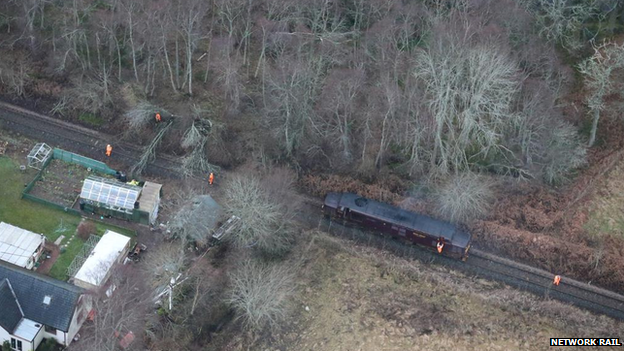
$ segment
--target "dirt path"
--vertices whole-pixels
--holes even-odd
[[[48,255],[51,258],[47,258],[37,267],[36,272],[47,275],[59,256],[60,254],[60,250],[58,246],[49,242],[45,244],[45,249],[49,252]]]

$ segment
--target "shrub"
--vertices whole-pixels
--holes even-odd
[[[91,234],[96,234],[96,231],[97,232],[95,223],[94,223],[90,221],[83,221],[85,220],[81,221],[77,228],[76,232],[78,237],[84,241],[88,239]]]

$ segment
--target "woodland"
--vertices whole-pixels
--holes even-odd
[[[624,58],[624,2],[614,0],[6,0],[0,2],[0,99],[143,145],[146,153],[132,171],[139,175],[153,158],[163,153],[180,159],[186,183],[211,172],[229,175],[221,191],[227,213],[242,218],[244,225],[229,244],[205,261],[190,260],[185,247],[189,241],[204,243],[183,230],[186,218],[177,217],[179,233],[166,238],[150,266],[186,272],[190,278],[178,299],[180,308],[175,311],[159,310],[157,319],[148,321],[127,312],[124,304],[138,304],[145,296],[129,293],[169,280],[164,271],[149,272],[150,282],[124,284],[129,300],[101,306],[111,317],[98,322],[83,350],[115,350],[107,335],[121,323],[148,323],[145,345],[153,350],[202,349],[222,327],[242,332],[247,346],[271,335],[288,313],[287,300],[298,291],[292,255],[304,245],[294,222],[297,192],[320,197],[329,191],[351,191],[469,227],[478,247],[615,290],[624,289],[624,236],[608,232],[593,236],[587,228],[588,204],[598,182],[622,159]],[[186,189],[178,191],[172,208],[191,198]],[[166,123],[153,123],[157,111]]]

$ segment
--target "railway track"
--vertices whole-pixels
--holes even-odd
[[[106,143],[110,143],[114,145],[112,161],[122,163],[129,168],[138,162],[142,153],[142,147],[125,142],[119,141],[119,137],[102,133],[51,118],[4,102],[0,102],[0,126],[10,129],[35,140],[45,142],[53,146],[57,146],[102,161],[111,161],[105,160],[104,152]],[[156,159],[147,166],[146,172],[154,175],[178,178],[181,177],[180,167],[181,163],[173,157],[168,155],[158,155]]]
[[[585,309],[617,319],[624,320],[624,296],[564,276],[558,287],[553,284],[554,274],[543,270],[500,257],[475,249],[471,249],[468,259],[464,262],[437,254],[433,251],[417,246],[408,244],[350,226],[346,226],[342,223],[325,219],[320,215],[321,201],[307,196],[301,196],[305,207],[304,212],[317,214],[308,216],[306,223],[311,227],[315,227],[336,236],[342,237],[387,250],[405,258],[415,258],[428,263],[438,263],[457,270],[491,280],[500,281],[509,285],[535,294],[542,297],[560,300]]]
[[[473,249],[467,261],[463,262],[446,257],[420,247],[402,243],[323,219],[320,210],[322,203],[318,198],[300,195],[304,207],[297,219],[311,227],[322,229],[336,236],[344,237],[392,251],[400,256],[417,258],[430,263],[440,263],[446,266],[490,279],[501,281],[512,286],[549,298],[558,299],[589,310],[619,319],[624,321],[624,296],[564,277],[560,285],[555,287],[552,283],[553,274],[545,271]],[[114,141],[114,160],[123,163],[129,167],[138,161],[142,152],[141,147],[129,143],[116,141],[117,137],[98,132],[51,118],[4,102],[0,102],[0,126],[13,130],[31,138],[70,150],[100,160],[104,160],[103,150],[107,142]],[[176,158],[168,155],[159,155],[155,161],[148,165],[146,171],[155,175],[178,178],[181,164]]]

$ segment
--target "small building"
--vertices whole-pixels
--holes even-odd
[[[92,306],[91,300],[82,288],[0,261],[0,345],[8,340],[13,350],[22,351],[31,351],[36,349],[44,338],[53,339],[65,346],[69,345],[87,317]]]
[[[28,269],[33,269],[36,263],[43,252],[45,244],[45,236],[28,231],[0,221],[0,260]]]
[[[129,183],[125,183],[117,180],[94,176],[90,176],[84,180],[80,196],[80,209],[84,211],[128,220],[144,224],[154,224],[158,214],[162,185],[150,182],[146,182],[141,186],[133,185]]]
[[[110,276],[113,266],[117,263],[121,263],[126,256],[130,248],[131,239],[121,234],[107,230],[84,263],[73,278],[73,284],[86,289],[96,289],[103,286]]]
[[[166,234],[168,238],[174,238],[179,237],[202,246],[207,245],[215,230],[219,225],[218,221],[222,218],[223,211],[222,207],[209,195],[199,195],[192,198],[172,219]]]

